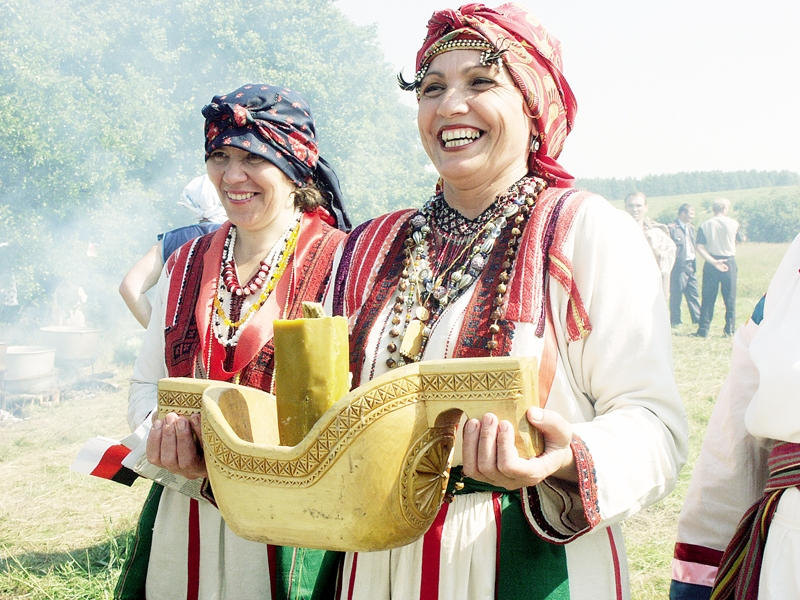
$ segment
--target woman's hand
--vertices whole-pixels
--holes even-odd
[[[189,417],[181,416],[170,412],[163,420],[157,419],[157,412],[153,418],[153,425],[147,441],[147,460],[153,465],[164,468],[175,474],[191,479],[208,477],[202,449],[202,436],[200,426],[201,418],[199,414],[194,414]]]
[[[471,419],[465,424],[463,436],[463,474],[468,477],[510,490],[533,486],[550,476],[577,482],[577,473],[570,444],[572,437],[572,425],[556,412],[532,406],[526,413],[529,422],[544,435],[545,451],[537,457],[528,459],[521,458],[515,446],[515,433],[512,424],[507,421],[499,422],[495,414],[487,413],[481,420]]]

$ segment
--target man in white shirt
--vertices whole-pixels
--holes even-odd
[[[731,337],[735,329],[735,310],[737,275],[738,270],[735,259],[736,241],[744,241],[744,236],[739,230],[739,222],[727,216],[730,206],[730,201],[724,198],[717,198],[712,205],[714,216],[702,224],[698,231],[696,242],[696,252],[706,260],[703,270],[702,293],[702,302],[699,327],[696,336],[707,337],[714,310],[718,290],[721,288],[723,300],[726,307],[724,334]]]

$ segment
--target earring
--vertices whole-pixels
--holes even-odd
[[[538,136],[534,136],[531,141],[530,147],[530,151],[533,153],[539,152],[538,151],[540,147],[540,141]]]

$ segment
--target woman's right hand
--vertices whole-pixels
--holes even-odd
[[[203,478],[208,477],[201,443],[200,414],[194,414],[189,417],[181,416],[171,412],[162,420],[157,418],[157,412],[153,417],[153,425],[147,441],[147,460],[152,464],[189,479]]]

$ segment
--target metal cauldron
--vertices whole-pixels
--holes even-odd
[[[6,363],[7,370],[5,380],[6,392],[16,393],[25,391],[29,391],[42,385],[49,385],[49,381],[54,375],[54,366],[55,348],[42,346],[9,346],[7,350]]]
[[[43,344],[55,348],[55,366],[62,368],[75,369],[93,365],[97,357],[101,330],[87,327],[65,326],[49,326],[40,329],[40,337]]]

